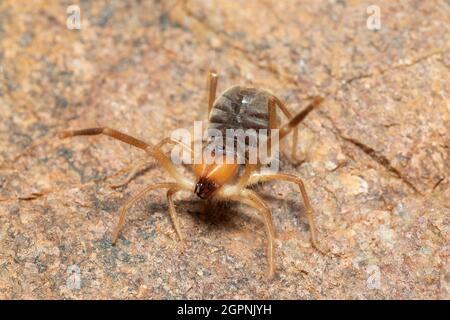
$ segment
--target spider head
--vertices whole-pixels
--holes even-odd
[[[212,180],[205,177],[200,177],[197,182],[195,188],[194,192],[198,197],[202,199],[206,199],[210,197],[220,186],[215,182]]]
[[[198,197],[202,199],[206,199],[210,198],[213,194],[225,184],[231,180],[235,177],[238,171],[238,164],[228,164],[224,163],[218,164],[214,163],[212,164],[198,164],[194,165],[194,172],[198,177],[194,192]]]

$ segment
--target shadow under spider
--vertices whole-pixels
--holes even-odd
[[[226,229],[229,230],[242,230],[242,222],[253,224],[258,228],[264,226],[263,221],[256,216],[247,214],[244,208],[246,207],[237,202],[233,201],[219,202],[206,201],[194,198],[176,200],[175,204],[179,209],[179,215],[186,213],[205,226],[214,230]],[[297,201],[293,200],[286,200],[273,195],[268,191],[261,190],[261,185],[250,188],[259,190],[262,197],[270,201],[269,205],[273,211],[277,203],[284,202],[287,206],[282,209],[282,213],[288,211],[296,213],[294,217],[298,217],[297,211],[303,216],[304,210],[304,206]]]
[[[255,228],[264,227],[263,221],[254,216],[246,214],[243,210],[243,206],[238,202],[234,201],[224,201],[219,202],[207,201],[192,197],[188,197],[174,201],[179,215],[188,214],[204,226],[211,230],[218,230],[222,229],[231,230],[243,230],[241,222],[246,222],[250,224],[255,223]],[[288,200],[273,194],[273,192],[264,189],[265,184],[258,184],[248,187],[251,189],[258,192],[263,198],[267,200],[272,212],[279,203],[284,203],[281,213],[290,212],[300,213],[300,217],[304,215],[304,207],[303,203],[290,199]],[[144,201],[145,210],[149,215],[140,219],[144,219],[151,218],[152,212],[163,211],[168,213],[168,204],[164,202],[156,202],[148,201]],[[144,175],[149,171],[155,168],[156,163],[151,162],[143,166],[132,175],[133,180]],[[303,220],[298,222],[304,224]],[[298,213],[294,215],[298,218]]]
[[[238,202],[216,202],[200,200],[201,199],[190,198],[192,199],[183,199],[176,201],[175,205],[178,206],[180,215],[186,213],[188,214],[201,224],[211,230],[219,230],[223,229],[230,230],[242,230],[242,225],[238,222],[244,220],[249,222],[251,218],[243,213]],[[263,225],[262,221],[260,225]]]

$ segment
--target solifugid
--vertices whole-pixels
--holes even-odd
[[[209,200],[232,200],[242,202],[256,209],[263,218],[267,230],[268,242],[268,251],[269,277],[274,275],[274,230],[270,208],[257,193],[248,187],[254,184],[272,180],[280,180],[292,182],[298,185],[305,205],[307,218],[310,225],[312,244],[318,249],[313,218],[313,212],[302,180],[298,177],[293,175],[274,172],[263,172],[259,170],[263,165],[261,159],[257,158],[256,162],[249,161],[249,153],[252,149],[250,139],[245,139],[244,144],[248,147],[244,154],[233,153],[223,147],[224,140],[228,146],[231,140],[227,137],[221,141],[209,135],[203,147],[203,151],[209,150],[214,161],[207,160],[203,152],[199,160],[192,165],[192,170],[195,175],[195,180],[187,179],[181,175],[170,158],[162,151],[162,147],[167,144],[177,144],[184,148],[193,156],[193,147],[172,138],[167,138],[155,145],[144,142],[121,132],[105,127],[61,132],[61,138],[82,135],[93,135],[104,134],[144,150],[157,161],[176,182],[156,183],[148,186],[124,205],[121,210],[119,220],[113,234],[112,241],[115,245],[124,221],[127,210],[138,200],[151,191],[157,189],[167,189],[167,197],[169,212],[176,232],[182,244],[184,243],[173,200],[173,195],[178,191],[187,190],[196,194],[199,198]],[[269,155],[276,145],[292,131],[294,131],[292,153],[294,157],[297,143],[297,126],[308,114],[322,102],[322,98],[317,97],[301,112],[293,116],[279,99],[268,91],[240,86],[234,86],[226,90],[216,100],[217,74],[209,73],[209,85],[208,118],[210,123],[208,130],[225,133],[228,129],[257,130],[263,129],[267,133],[265,140]],[[278,126],[277,108],[281,109],[289,120],[286,124]],[[236,139],[232,139],[231,144],[235,147],[239,144]],[[279,133],[277,139],[273,139],[272,131]],[[239,158],[244,159],[244,162],[236,160]],[[258,139],[263,139],[259,134]]]

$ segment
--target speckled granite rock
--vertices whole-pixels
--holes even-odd
[[[448,299],[450,278],[449,261],[449,221],[450,33],[449,4],[445,1],[377,1],[381,14],[381,28],[375,32],[367,28],[369,2],[361,1],[129,1],[81,1],[81,30],[71,30],[66,26],[68,1],[0,1],[0,298],[98,298],[212,298],[303,299],[348,298]],[[276,250],[277,275],[272,281],[266,280],[265,227],[253,211],[238,203],[205,214],[203,204],[190,195],[177,196],[176,202],[188,246],[183,254],[169,219],[163,192],[157,192],[131,209],[121,238],[115,248],[109,244],[120,206],[146,184],[167,179],[163,171],[151,165],[125,188],[114,190],[109,185],[126,174],[132,162],[144,159],[142,152],[106,138],[83,138],[61,141],[55,137],[60,130],[100,125],[117,128],[154,143],[179,127],[191,128],[194,120],[205,119],[206,98],[205,75],[213,67],[221,72],[220,89],[239,83],[268,88],[287,101],[291,110],[300,110],[308,96],[321,94],[327,97],[320,111],[312,113],[300,127],[300,150],[307,160],[297,167],[284,158],[283,170],[303,176],[312,201],[321,244],[334,254],[325,257],[310,247],[307,219],[298,219],[298,210],[304,211],[294,186],[281,183],[266,184],[260,190],[272,208],[277,231]]]

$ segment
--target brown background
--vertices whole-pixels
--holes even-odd
[[[277,299],[360,298],[449,299],[449,212],[450,4],[446,1],[81,1],[82,30],[68,30],[66,8],[72,1],[0,1],[0,298],[272,298]],[[320,94],[327,97],[322,107],[301,124],[299,149],[306,161],[297,166],[284,157],[283,170],[303,176],[312,201],[321,244],[334,254],[326,257],[311,248],[306,220],[295,186],[283,183],[270,183],[260,189],[272,208],[277,231],[276,250],[277,276],[268,282],[264,225],[253,211],[239,204],[206,212],[195,196],[182,194],[176,202],[188,247],[183,255],[167,214],[164,192],[156,192],[131,209],[117,247],[111,247],[110,239],[120,206],[147,184],[168,179],[162,170],[152,165],[126,187],[114,191],[109,185],[125,175],[134,162],[144,159],[144,153],[104,137],[61,141],[55,138],[60,130],[101,125],[113,127],[154,143],[180,127],[191,128],[194,120],[205,120],[206,103],[205,78],[210,67],[220,71],[219,91],[236,83],[268,88],[286,101],[292,111],[301,110],[309,96]],[[367,5],[378,4],[381,10],[381,29],[373,32],[366,27]],[[69,266],[80,267],[81,289],[73,290],[66,286]],[[371,284],[379,269],[380,287],[374,289]]]

